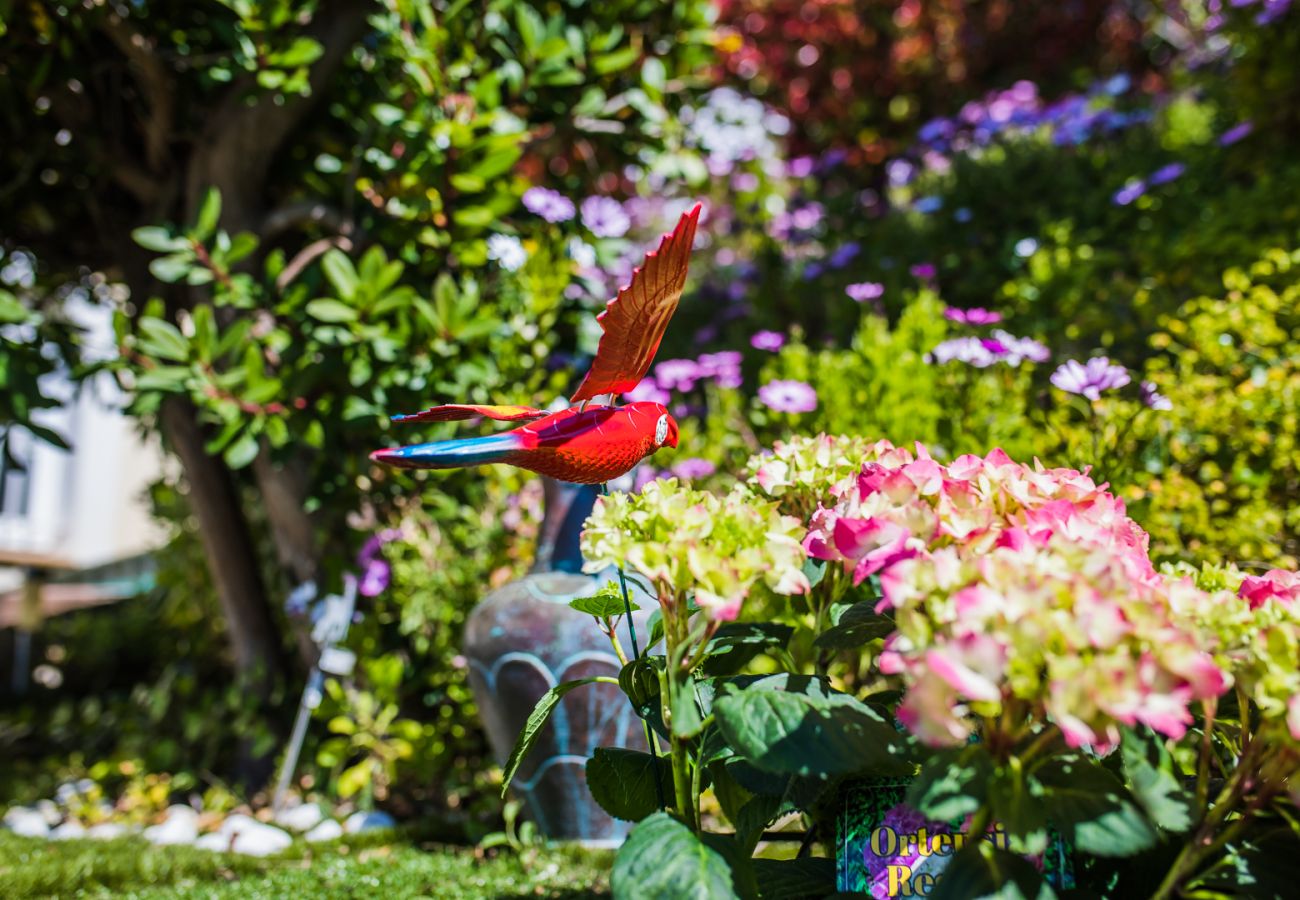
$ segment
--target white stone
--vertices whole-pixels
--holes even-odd
[[[347,833],[356,833],[378,829],[395,827],[396,823],[392,816],[382,811],[371,811],[367,812],[357,812],[348,817],[344,824],[344,828]]]
[[[104,840],[109,840],[124,836],[129,833],[129,829],[125,826],[119,823],[111,822],[105,822],[90,826],[87,830],[86,836],[93,839]]]
[[[275,818],[276,823],[292,831],[301,832],[309,831],[321,822],[324,818],[324,814],[318,803],[305,803],[298,806],[282,810]]]
[[[227,852],[230,848],[230,838],[218,832],[213,832],[199,837],[194,841],[193,846],[198,849],[220,852]]]
[[[35,808],[44,818],[47,824],[51,827],[58,825],[64,818],[63,813],[54,801],[47,799],[37,801]]]
[[[232,837],[242,831],[258,827],[263,824],[251,816],[240,813],[228,815],[218,829],[218,832],[228,837]]]
[[[198,837],[198,813],[190,807],[182,805],[175,805],[167,809],[167,817],[163,823],[145,829],[143,835],[145,839],[157,845],[190,844]]]
[[[37,810],[25,807],[13,807],[6,812],[3,820],[5,827],[17,835],[29,837],[48,837],[50,828],[43,814]]]
[[[333,819],[326,819],[305,834],[305,840],[312,843],[336,840],[344,835],[343,826]]]
[[[87,830],[79,821],[70,819],[53,829],[50,833],[50,838],[54,840],[63,840],[81,838],[86,837]]]
[[[280,852],[288,848],[292,843],[292,837],[288,832],[271,825],[257,823],[257,827],[238,831],[230,847],[236,853],[255,856],[265,856]]]

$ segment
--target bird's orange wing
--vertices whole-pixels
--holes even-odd
[[[448,404],[433,407],[414,414],[392,416],[392,421],[398,423],[435,422],[461,420],[481,416],[501,421],[521,421],[537,419],[545,416],[546,412],[532,407],[512,405],[482,405]]]
[[[683,214],[673,232],[664,236],[657,250],[647,252],[643,265],[635,270],[630,281],[597,317],[603,331],[591,368],[571,399],[574,403],[605,394],[619,394],[632,390],[643,379],[655,356],[669,321],[677,309],[684,288],[690,255],[702,206],[697,203],[691,210]]]

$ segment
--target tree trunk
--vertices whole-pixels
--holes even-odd
[[[239,500],[236,486],[224,461],[209,454],[191,402],[175,395],[164,400],[158,417],[166,440],[183,465],[189,489],[190,506],[196,516],[211,575],[224,613],[237,671],[250,678],[262,696],[268,694],[276,676],[284,673],[284,663],[276,627],[270,612],[259,571],[257,555]]]

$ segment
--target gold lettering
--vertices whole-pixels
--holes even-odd
[[[935,854],[941,856],[946,856],[951,852],[952,846],[952,836],[946,833],[939,833],[933,836],[933,844],[932,849]]]
[[[893,856],[897,853],[898,845],[897,835],[892,828],[881,826],[872,833],[870,845],[874,855],[879,858]],[[887,842],[882,847],[882,838]]]
[[[923,858],[931,856],[931,850],[926,827],[921,827],[916,836],[917,853]]]
[[[911,867],[904,865],[887,865],[888,885],[887,896],[891,897],[906,896],[913,896],[914,893],[909,883],[912,875]]]
[[[935,878],[932,874],[926,873],[917,873],[911,880],[911,884],[914,888],[914,894],[922,896],[928,896],[933,888]]]

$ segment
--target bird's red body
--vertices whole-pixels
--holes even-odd
[[[597,319],[603,330],[593,365],[570,401],[581,405],[550,414],[528,406],[445,404],[394,419],[404,423],[449,421],[481,416],[500,421],[528,421],[509,431],[477,438],[449,440],[380,450],[371,455],[375,461],[406,468],[445,469],[503,462],[563,481],[597,485],[622,475],[662,446],[677,447],[678,425],[662,405],[642,401],[621,406],[591,404],[593,400],[629,392],[645,377],[684,289],[689,259],[701,210],[697,203],[660,242]]]
[[[620,476],[662,446],[677,447],[677,425],[665,408],[656,403],[638,402],[619,407],[601,405],[569,408],[506,432],[482,438],[445,441],[375,452],[373,459],[401,467],[440,469],[502,462],[567,482],[598,484]]]

